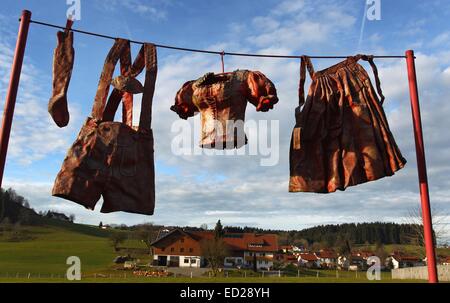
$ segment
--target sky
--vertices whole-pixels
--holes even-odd
[[[270,127],[265,131],[261,128],[251,128],[246,132],[250,142],[260,136],[279,144],[279,156],[276,166],[262,166],[261,161],[268,156],[261,150],[256,154],[234,155],[177,155],[172,152],[171,145],[177,133],[172,131],[173,123],[180,120],[170,109],[177,91],[185,81],[198,78],[208,72],[221,72],[220,56],[158,49],[158,75],[153,105],[153,129],[155,136],[156,185],[156,207],[154,216],[121,213],[100,214],[101,200],[93,212],[72,202],[50,196],[52,185],[66,153],[91,109],[104,58],[112,44],[111,40],[78,34],[74,34],[75,64],[68,93],[71,118],[68,127],[60,129],[52,121],[47,111],[47,103],[51,94],[53,50],[56,44],[56,29],[31,24],[8,152],[3,188],[11,187],[29,200],[32,207],[39,211],[51,210],[74,214],[77,222],[91,224],[136,224],[148,222],[169,225],[211,226],[220,218],[225,225],[250,226],[281,229],[299,229],[315,225],[351,222],[384,221],[404,223],[408,221],[408,213],[420,204],[405,59],[376,59],[385,98],[384,108],[393,134],[408,164],[393,176],[330,194],[289,193],[289,145],[298,97],[299,61],[295,59],[250,58],[225,56],[225,70],[230,71],[238,69],[259,70],[275,83],[280,102],[268,113],[256,112],[252,104],[247,107],[246,120],[267,123]],[[235,52],[267,53],[293,55],[350,55],[360,53],[383,55],[403,55],[408,48],[415,51],[432,206],[436,213],[448,215],[450,211],[450,97],[450,54],[449,1],[380,1],[380,20],[365,19],[367,7],[364,0],[346,0],[226,1],[130,0],[90,1],[80,0],[81,18],[73,27],[118,37],[183,47]],[[0,9],[0,99],[4,102],[21,9],[30,9],[33,14],[32,19],[61,25],[65,24],[66,12],[69,7],[64,0],[44,1],[4,0]],[[339,61],[338,60],[312,60],[317,71]],[[192,128],[199,120],[199,115],[188,120]],[[271,133],[273,120],[278,122],[279,131]],[[198,141],[198,132],[193,132],[193,144]],[[132,50],[135,55],[139,49],[136,44]],[[135,101],[135,111],[139,112],[139,104]],[[362,63],[372,75],[367,63]]]

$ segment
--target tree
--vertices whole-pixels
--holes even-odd
[[[136,232],[137,238],[140,240],[147,246],[149,254],[151,253],[151,244],[155,241],[158,234],[158,228],[156,228],[152,223],[149,223],[139,226]]]
[[[295,240],[294,243],[295,246],[305,249],[308,249],[309,245],[309,243],[306,239],[302,238],[301,239]]]
[[[72,224],[75,220],[75,215],[74,214],[70,214],[69,217],[70,222],[72,222]]]
[[[389,254],[387,253],[383,244],[379,242],[376,245],[375,251],[375,255],[379,257],[382,263],[383,262],[387,259],[387,258]]]
[[[413,232],[408,235],[410,242],[421,247],[421,253],[424,258],[425,254],[425,239],[423,223],[422,211],[420,206],[416,206],[409,210],[406,217],[407,223],[413,227]],[[448,215],[444,212],[434,207],[431,210],[431,220],[433,224],[433,242],[435,245],[445,238],[447,231],[447,223]]]
[[[200,245],[201,249],[203,255],[207,261],[210,268],[215,277],[219,271],[219,268],[223,265],[225,257],[228,255],[228,248],[221,237],[218,238],[214,237],[213,239],[200,241]]]
[[[342,256],[346,257],[347,261],[351,259],[352,251],[352,246],[350,240],[346,239],[343,237],[342,237],[337,240],[337,252]]]
[[[102,220],[101,222],[100,220],[99,227],[100,228],[104,227],[103,226]]]
[[[204,223],[205,224],[201,224],[200,229],[207,231],[208,229],[208,225]]]
[[[220,220],[218,220],[218,222],[216,224],[214,231],[214,236],[216,239],[221,238],[223,237],[224,233],[223,227]]]
[[[317,242],[314,242],[311,247],[311,250],[314,251],[319,251],[322,247],[321,243]]]
[[[224,230],[220,220],[217,221],[214,231],[214,238],[212,239],[204,240],[200,243],[202,254],[207,261],[212,271],[214,276],[218,276],[217,275],[219,268],[223,265],[225,257],[228,255],[228,248],[223,240]]]
[[[18,218],[18,222],[19,222],[24,225],[30,225],[34,222],[32,222],[32,217],[29,210],[27,209],[23,209],[23,208],[19,210]]]
[[[110,236],[109,237],[111,243],[115,251],[119,251],[118,246],[122,243],[127,239],[127,234],[124,232],[111,232]]]

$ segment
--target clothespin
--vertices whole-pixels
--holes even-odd
[[[65,34],[67,35],[71,29],[74,22],[73,17],[72,19],[72,15],[69,15],[67,20],[65,30]]]
[[[222,73],[224,73],[224,58],[225,52],[222,50],[221,54],[220,52],[221,59]]]

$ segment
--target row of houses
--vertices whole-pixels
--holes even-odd
[[[250,268],[260,270],[268,270],[273,269],[275,263],[284,265],[291,264],[300,267],[330,269],[345,269],[354,270],[368,268],[368,258],[375,255],[372,251],[355,251],[348,257],[340,255],[332,249],[325,249],[315,252],[309,251],[304,248],[290,245],[278,246],[278,236],[274,234],[242,233],[225,233],[222,240],[226,246],[228,254],[224,259],[223,267],[236,268]],[[213,231],[189,231],[177,228],[171,231],[165,230],[160,233],[157,240],[152,243],[153,253],[153,265],[158,266],[181,267],[207,267],[207,261],[202,253],[201,242],[214,239]],[[395,252],[382,261],[381,267],[397,268],[421,266],[426,264],[426,260],[399,252]],[[444,259],[440,262],[450,264],[450,258]]]
[[[285,263],[290,263],[301,267],[329,269],[347,269],[351,270],[366,269],[371,263],[369,258],[376,255],[370,251],[354,251],[349,257],[337,254],[333,249],[324,249],[317,252],[312,252],[299,248],[293,247],[290,249],[282,249],[283,254],[278,256],[279,260]],[[400,268],[422,266],[426,265],[426,259],[422,259],[416,256],[408,255],[399,251],[395,251],[384,260],[380,260],[382,268],[396,269]],[[446,257],[440,256],[438,260],[440,264],[446,265],[450,265],[450,257]]]

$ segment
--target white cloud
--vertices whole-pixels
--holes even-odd
[[[282,2],[274,9],[274,13],[277,14],[281,15],[286,14],[296,13],[302,10],[305,6],[305,1],[301,0],[286,0]]]
[[[44,158],[48,155],[54,153],[58,153],[70,144],[71,133],[77,130],[73,127],[79,118],[79,109],[75,102],[70,102],[69,105],[71,116],[71,122],[68,127],[58,130],[47,111],[47,103],[51,93],[51,76],[42,76],[44,73],[36,68],[33,62],[34,59],[25,55],[20,81],[8,151],[8,161],[15,161],[22,164],[27,165]],[[9,82],[10,70],[13,58],[13,41],[10,37],[8,30],[4,27],[0,31],[0,80],[1,84],[0,95],[1,99],[4,100]],[[1,34],[5,31],[5,35]]]
[[[377,60],[383,89],[386,99],[384,107],[395,138],[408,162],[407,166],[392,177],[350,188],[346,191],[325,195],[287,192],[289,173],[288,154],[290,136],[294,122],[294,109],[297,105],[299,60],[287,60],[239,57],[225,57],[227,71],[242,68],[261,70],[277,85],[280,101],[270,113],[257,113],[252,105],[248,105],[247,119],[276,119],[280,121],[280,164],[274,167],[260,167],[260,156],[198,156],[184,157],[172,155],[170,145],[174,135],[170,131],[171,122],[178,120],[177,115],[169,110],[176,92],[185,81],[198,78],[206,72],[220,70],[219,57],[203,54],[178,53],[159,58],[159,69],[153,109],[153,127],[155,135],[155,157],[159,166],[177,170],[171,174],[163,168],[157,169],[157,202],[155,216],[149,217],[119,213],[106,215],[88,211],[74,203],[50,197],[51,181],[47,184],[23,183],[19,180],[4,182],[15,187],[31,201],[32,205],[43,209],[53,208],[75,213],[79,220],[95,224],[99,222],[136,224],[146,221],[176,225],[214,224],[218,218],[225,218],[224,223],[288,229],[300,228],[316,224],[382,220],[399,222],[408,210],[419,203],[419,197],[405,60]],[[252,52],[288,54],[297,52],[329,54],[347,51],[351,46],[352,30],[358,33],[356,18],[345,6],[337,7],[315,6],[315,2],[300,2],[288,1],[278,10],[269,10],[269,14],[241,23],[234,23],[231,27],[242,34],[212,44],[209,48]],[[450,91],[450,55],[445,56],[441,53],[417,53],[417,65],[432,203],[448,210],[450,159],[449,145],[450,105],[448,98]],[[18,106],[18,112],[25,114],[27,108],[34,108],[30,120],[48,116],[45,109],[46,98],[32,98],[42,85],[38,82],[28,88],[30,100],[23,98],[24,106]],[[23,142],[34,142],[33,154],[37,157],[49,153],[40,134],[49,133],[43,124],[36,124],[43,132],[31,129],[16,137]],[[67,149],[70,143],[64,142],[59,138],[51,138],[59,148]],[[316,70],[334,63],[314,60]],[[382,53],[383,49],[367,46],[367,52]],[[16,154],[27,155],[26,151],[16,144]],[[30,70],[26,74],[31,82],[37,79]],[[8,53],[0,52],[0,56],[8,57]],[[383,34],[383,42],[390,37]],[[245,31],[252,27],[250,35]],[[23,125],[34,125],[25,121]],[[77,130],[67,130],[75,134]],[[256,140],[252,135],[248,140]],[[310,14],[313,9],[317,14]],[[263,27],[265,21],[269,26]]]
[[[107,1],[96,1],[96,3],[101,9],[109,11],[119,11],[125,9],[132,13],[135,13],[147,18],[157,20],[163,20],[167,19],[167,10],[164,8],[170,3],[167,1],[151,1],[151,4],[147,1],[137,0],[109,0]]]
[[[444,47],[448,45],[450,41],[450,32],[443,32],[438,35],[430,42],[430,46],[435,47]]]

